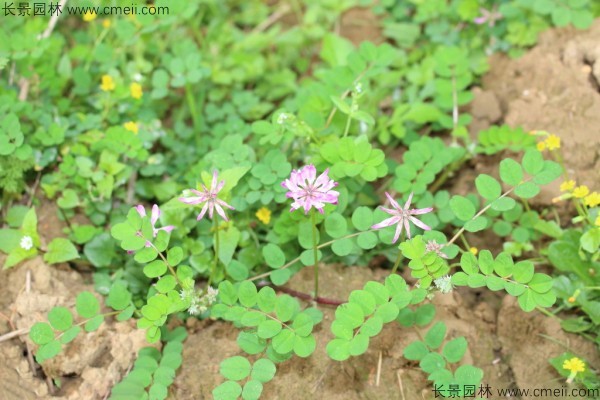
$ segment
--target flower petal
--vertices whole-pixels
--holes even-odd
[[[155,203],[152,208],[151,215],[151,223],[153,227],[154,227],[160,216],[160,210],[159,208]]]
[[[427,231],[432,229],[430,227],[421,221],[414,217],[410,216],[408,216],[408,218],[413,224],[422,229]]]
[[[143,205],[137,205],[135,208],[138,213],[141,217],[145,217],[146,215],[145,209]]]
[[[416,215],[425,214],[430,212],[434,209],[431,207],[428,208],[416,209],[409,210],[409,214],[414,215]]]
[[[402,221],[402,218],[398,216],[394,216],[384,220],[377,224],[372,225],[370,229],[380,229],[391,226]]]
[[[194,205],[195,204],[199,204],[205,201],[203,197],[180,197],[182,198],[178,198],[178,200],[186,204]]]
[[[401,234],[403,228],[402,223],[402,221],[400,221],[397,226],[395,232],[392,243],[396,243],[398,240]]]
[[[215,204],[215,208],[217,212],[223,219],[223,220],[228,221],[228,219],[223,209],[219,204]]]
[[[409,210],[410,205],[412,201],[413,196],[413,192],[411,192],[404,206],[404,210]]]
[[[402,209],[401,208],[399,204],[393,198],[388,192],[385,192],[385,194],[388,200],[392,206],[394,208],[398,210]]]
[[[204,216],[206,213],[208,209],[208,203],[209,202],[205,203],[201,211],[197,217],[197,221],[201,220]]]

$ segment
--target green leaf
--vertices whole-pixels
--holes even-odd
[[[463,337],[459,337],[447,342],[442,351],[442,354],[446,359],[449,363],[455,363],[461,360],[465,353],[467,348],[467,340]]]
[[[270,243],[263,247],[262,252],[264,258],[268,266],[274,269],[280,268],[284,265],[286,260],[285,255],[279,246],[274,244]]]
[[[540,189],[538,185],[530,181],[521,184],[515,188],[515,195],[516,195],[522,198],[528,199],[533,197],[537,195],[540,191]]]
[[[254,306],[257,302],[257,290],[255,285],[250,281],[243,281],[240,285],[238,289],[239,302],[246,307],[250,307]]]
[[[552,289],[553,281],[551,277],[547,275],[539,273],[535,273],[532,278],[528,283],[529,288],[534,291],[541,294],[545,293]]]
[[[227,230],[220,231],[219,236],[220,234],[219,259],[224,265],[228,265],[231,261],[234,253],[237,247],[241,237],[240,231],[234,226],[230,226]]]
[[[496,211],[507,211],[511,210],[515,207],[516,203],[515,200],[509,197],[501,197],[503,198],[498,198],[498,199],[491,203],[491,208]]]
[[[489,175],[485,174],[481,174],[476,178],[475,183],[477,190],[481,196],[487,200],[493,200],[497,198],[501,195],[501,186],[499,182],[494,178]]]
[[[295,332],[297,336],[305,337],[311,334],[314,324],[312,318],[308,315],[304,313],[300,313],[295,317],[291,327]]]
[[[100,309],[100,305],[98,301],[94,295],[90,292],[84,291],[79,294],[76,299],[76,310],[79,315],[83,318],[91,318],[95,316],[99,313]]]
[[[48,323],[42,322],[37,322],[30,328],[29,336],[33,342],[39,345],[44,345],[54,340],[54,332],[52,328]]]
[[[341,214],[337,213],[333,213],[326,217],[324,224],[325,230],[329,236],[335,239],[339,238],[345,235],[347,231],[347,223],[345,218]]]
[[[291,352],[293,349],[296,336],[293,332],[287,329],[284,329],[274,337],[273,336],[272,343],[273,349],[280,354],[285,354]]]
[[[349,302],[359,305],[362,309],[364,315],[367,316],[371,314],[375,311],[376,303],[374,296],[370,292],[363,290],[355,290],[351,292],[349,298]]]
[[[275,311],[277,318],[284,322],[291,320],[297,312],[299,308],[298,301],[292,297],[288,295],[282,295],[277,298],[275,307]]]
[[[159,277],[165,274],[167,270],[167,266],[162,259],[158,259],[143,267],[143,273],[149,278],[154,278]]]
[[[542,170],[534,176],[533,182],[539,185],[545,185],[555,180],[562,174],[563,170],[561,166],[557,163],[552,161],[548,160],[544,161]]]
[[[459,195],[454,195],[450,200],[450,207],[453,212],[459,219],[463,221],[467,221],[471,219],[475,215],[476,211],[475,207],[471,201],[464,197]]]
[[[53,328],[60,331],[65,331],[71,327],[73,322],[73,317],[70,311],[65,307],[53,307],[48,314],[48,319]]]
[[[313,335],[309,335],[304,337],[296,336],[294,343],[294,347],[293,350],[296,355],[300,357],[305,358],[309,356],[313,353],[316,348],[316,341]]]
[[[373,223],[373,211],[367,207],[362,206],[355,209],[352,216],[352,222],[355,228],[360,231],[364,231],[369,230]]]
[[[47,263],[52,264],[69,261],[80,257],[77,250],[73,243],[67,239],[63,238],[55,238],[49,243],[47,252],[44,255],[44,259]]]
[[[263,383],[268,382],[272,380],[276,372],[276,367],[274,363],[270,360],[265,358],[261,358],[255,362],[252,368],[251,374],[251,378]]]
[[[256,400],[260,398],[263,388],[262,383],[256,380],[250,380],[244,385],[242,393],[242,398],[245,400]]]
[[[237,290],[230,281],[223,281],[219,284],[218,291],[219,291],[218,295],[220,299],[224,304],[231,305],[235,304],[238,298]]]
[[[220,374],[226,378],[234,381],[238,381],[243,379],[249,376],[251,371],[251,365],[249,361],[245,358],[240,356],[234,356],[223,360],[220,364]]]
[[[238,335],[237,339],[237,343],[243,351],[249,354],[258,354],[264,351],[266,347],[266,341],[260,338],[254,333],[241,331]]]
[[[517,186],[523,179],[523,172],[520,164],[514,160],[509,158],[501,161],[499,171],[501,180],[505,183],[512,186]]]
[[[444,368],[446,364],[442,356],[436,353],[429,353],[424,356],[421,360],[419,365],[423,371],[430,374],[436,371]]]
[[[215,400],[236,400],[242,393],[242,387],[236,382],[229,380],[223,383],[215,388],[212,392]]]
[[[507,253],[501,252],[496,258],[494,262],[494,271],[501,277],[505,278],[510,276],[513,272],[514,264],[511,256]]]
[[[471,232],[477,232],[482,230],[486,228],[488,223],[488,219],[484,216],[480,216],[472,220],[466,222],[464,226],[466,231]]]
[[[178,265],[182,260],[184,255],[183,250],[181,247],[172,247],[167,253],[167,260],[170,265],[174,267]]]
[[[367,351],[369,344],[369,340],[370,342],[369,336],[361,332],[358,334],[350,341],[349,348],[350,355],[355,356],[361,355]]]
[[[373,232],[364,232],[360,234],[359,234],[357,238],[357,244],[363,249],[368,250],[373,248],[377,245],[378,241],[377,235]]]
[[[270,313],[270,312],[274,311],[277,300],[277,296],[275,292],[271,287],[265,286],[258,293],[257,303],[260,309],[264,312]]]
[[[534,275],[535,268],[533,263],[529,261],[520,261],[515,264],[513,271],[513,279],[519,283],[526,284],[530,282]]]
[[[479,270],[475,256],[471,253],[470,252],[466,252],[462,254],[460,262],[461,268],[466,274],[471,275],[478,273]]]
[[[275,320],[270,319],[266,319],[258,325],[257,331],[257,335],[261,338],[265,339],[269,339],[277,335],[282,329],[281,323]]]
[[[535,293],[530,289],[526,289],[525,292],[518,297],[518,301],[519,305],[525,312],[529,312],[533,310],[536,306],[537,304],[533,295]]]
[[[86,332],[91,332],[97,330],[104,321],[104,317],[101,313],[92,318],[88,321],[85,323],[84,328]]]
[[[446,325],[442,322],[437,322],[433,327],[429,329],[425,336],[425,342],[430,349],[436,349],[440,346],[444,339],[446,334]]]
[[[378,307],[374,315],[376,317],[381,318],[383,323],[387,323],[393,321],[397,317],[400,310],[398,305],[394,302],[389,302],[391,303],[386,303]],[[400,294],[396,296],[395,295],[394,299],[403,296]]]
[[[35,357],[37,362],[40,363],[55,356],[59,354],[61,350],[61,343],[57,340],[52,340],[39,348],[37,352]]]
[[[544,160],[540,151],[534,149],[530,149],[525,152],[522,162],[523,167],[527,173],[531,175],[535,175],[540,172],[543,168],[543,164]]]
[[[146,247],[141,250],[137,252],[136,253],[134,257],[135,261],[139,263],[146,263],[150,262],[154,260],[158,257],[158,253],[154,247]]]
[[[61,344],[67,344],[74,340],[81,331],[81,328],[78,326],[72,326],[71,328],[67,330],[60,336],[59,340]]]
[[[350,357],[349,344],[349,340],[341,339],[333,339],[327,344],[326,349],[327,353],[329,357],[336,361],[344,361]]]

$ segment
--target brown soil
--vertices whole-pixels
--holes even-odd
[[[600,188],[600,19],[589,30],[583,31],[568,28],[551,30],[542,34],[538,45],[518,59],[511,59],[503,55],[495,55],[490,59],[491,70],[484,76],[482,88],[473,90],[476,96],[469,108],[475,119],[470,128],[472,135],[494,123],[505,123],[511,126],[521,126],[527,130],[543,130],[561,136],[561,152],[570,176],[578,182],[596,190]],[[552,198],[558,195],[561,180],[557,180],[543,189],[539,196],[533,199],[536,204],[549,204]]]
[[[484,370],[484,382],[495,388],[507,388],[560,387],[563,382],[546,360],[568,350],[589,356],[591,364],[598,367],[600,363],[594,344],[574,335],[563,332],[555,321],[539,314],[522,312],[511,297],[502,298],[488,291],[471,291],[436,296],[435,301],[437,311],[435,321],[444,321],[448,327],[448,339],[465,335],[469,344],[469,351],[463,360]],[[404,328],[394,322],[385,326],[381,334],[374,338],[365,354],[343,362],[331,361],[326,354],[325,345],[332,337],[329,326],[334,317],[334,308],[321,306],[324,316],[323,324],[316,329],[317,351],[308,359],[294,358],[280,365],[273,381],[264,386],[264,399],[410,399],[433,398],[426,376],[415,364],[402,358],[403,349],[418,337],[416,330]],[[173,398],[178,400],[209,399],[213,388],[223,381],[218,372],[219,362],[228,357],[242,354],[235,341],[239,331],[227,323],[219,321],[205,321],[194,324],[184,348],[184,363],[175,380]],[[389,271],[328,265],[321,267],[321,278],[326,288],[325,297],[346,299],[352,290],[359,289],[369,280],[382,281]],[[312,270],[306,267],[290,281],[289,286],[309,293],[312,286]],[[382,360],[379,385],[376,384],[379,356]],[[401,387],[404,397],[399,394]]]

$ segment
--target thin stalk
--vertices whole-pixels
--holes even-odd
[[[312,230],[313,236],[313,240],[314,262],[314,299],[318,298],[318,291],[319,285],[318,278],[319,280],[318,261],[318,250],[316,220],[316,216],[314,208],[311,213]]]
[[[464,224],[463,226],[452,238],[446,245],[447,246],[455,242],[462,234],[465,230]],[[479,211],[476,215],[471,218],[471,220],[475,220],[478,217],[485,213],[491,206],[492,202],[486,206]],[[511,193],[517,187],[513,187],[499,197],[499,199],[505,197]],[[531,179],[527,179],[525,182],[529,181]]]
[[[349,114],[347,119],[344,132],[343,137],[346,137],[348,133],[350,128],[351,122],[352,119],[350,114]]]
[[[185,89],[188,106],[193,122],[194,129],[197,130],[200,128],[199,121],[197,113],[197,109],[195,99],[191,90],[191,88],[188,83],[187,85],[186,83]]]
[[[402,257],[402,253],[399,249],[398,251],[398,254],[395,262],[391,273],[392,275],[395,274],[399,266]]]
[[[356,232],[327,242],[321,244],[317,246],[317,249],[321,249],[331,245],[337,241],[354,237],[366,232],[371,232],[375,231],[373,228],[369,230],[360,232]],[[300,257],[296,257],[281,267],[277,271],[286,269],[292,267],[296,263],[300,261]],[[267,277],[276,270],[271,271],[260,274],[248,279],[250,281],[255,281]]]
[[[207,286],[210,286],[212,281],[214,278],[216,274],[218,264],[219,248],[219,232],[218,221],[216,217],[216,215],[213,221],[213,222],[215,234],[214,242],[215,248],[215,254],[214,261],[212,267],[211,274],[210,274]]]

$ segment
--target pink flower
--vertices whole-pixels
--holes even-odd
[[[413,216],[427,213],[432,211],[434,208],[413,209],[409,209],[412,199],[413,193],[411,193],[403,208],[386,192],[385,194],[394,209],[390,209],[383,207],[379,207],[385,212],[392,215],[392,217],[384,220],[381,222],[372,226],[371,229],[380,229],[397,224],[395,234],[393,240],[393,244],[397,241],[404,227],[409,240],[411,237],[409,221],[424,230],[430,230],[431,228]]]
[[[170,232],[176,227],[171,225],[160,228],[156,228],[155,225],[158,220],[160,216],[160,211],[159,207],[155,204],[152,208],[151,215],[151,223],[153,230],[153,237],[156,237],[159,231],[164,230],[162,231]],[[135,207],[137,212],[141,217],[145,217],[147,215],[144,206],[140,205]],[[150,242],[146,241],[146,248],[151,246]]]
[[[281,183],[283,187],[289,190],[286,194],[287,198],[292,198],[294,201],[291,206],[291,212],[302,207],[307,215],[312,206],[322,214],[325,203],[337,204],[339,192],[331,190],[339,184],[328,177],[328,168],[317,178],[315,165],[309,164],[298,170],[292,170],[290,177]]]
[[[491,11],[484,8],[480,8],[481,14],[483,14],[472,21],[476,24],[481,25],[487,22],[490,27],[494,27],[496,22],[501,19],[502,19],[503,15],[496,10],[496,7]]]
[[[215,169],[213,173],[213,177],[209,191],[203,184],[202,187],[202,191],[191,189],[192,192],[198,196],[178,198],[180,202],[192,205],[205,203],[200,213],[197,218],[198,221],[202,219],[208,210],[209,218],[213,219],[213,213],[215,209],[220,216],[226,221],[229,221],[222,207],[226,207],[232,210],[236,209],[224,201],[217,198],[218,193],[220,192],[224,185],[225,181],[218,182],[218,173]]]

